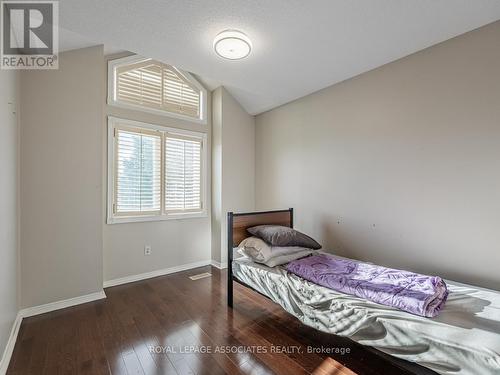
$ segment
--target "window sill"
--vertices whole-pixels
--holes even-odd
[[[152,108],[145,107],[128,103],[122,102],[117,101],[113,99],[108,99],[108,105],[114,107],[131,110],[148,113],[154,114],[159,116],[163,116],[182,120],[193,123],[203,125],[207,125],[207,120],[206,116],[199,118],[192,117],[174,112],[170,112],[163,110]]]
[[[200,218],[206,218],[209,216],[205,210],[204,212],[199,212],[183,213],[166,215],[138,216],[115,216],[107,218],[107,224],[120,224],[125,223],[148,222],[176,220],[195,219]]]

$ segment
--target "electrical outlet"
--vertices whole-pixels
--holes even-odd
[[[147,256],[151,255],[152,249],[150,245],[146,245],[144,248],[144,255]]]

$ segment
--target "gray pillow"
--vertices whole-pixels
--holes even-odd
[[[300,232],[288,227],[275,225],[261,225],[249,228],[248,227],[248,232],[255,236],[260,238],[272,246],[297,246],[316,250],[321,248],[320,244],[310,237]]]

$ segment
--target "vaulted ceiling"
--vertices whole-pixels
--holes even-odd
[[[494,0],[219,0],[60,0],[60,23],[69,39],[81,38],[76,45],[92,41],[157,59],[194,73],[204,79],[210,89],[219,84],[223,84],[250,114],[257,114],[298,98],[484,25],[500,19],[500,0]],[[253,51],[247,59],[236,61],[223,60],[214,53],[212,45],[214,37],[223,29],[237,29],[246,33],[253,41]]]

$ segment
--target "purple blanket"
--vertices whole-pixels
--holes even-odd
[[[347,294],[354,295],[381,304],[393,307],[418,315],[428,317],[436,317],[443,306],[448,296],[448,291],[445,282],[439,277],[422,275],[406,271],[388,268],[352,260],[335,258],[325,254],[321,254],[304,258],[290,262],[286,267],[288,271],[319,285]]]

